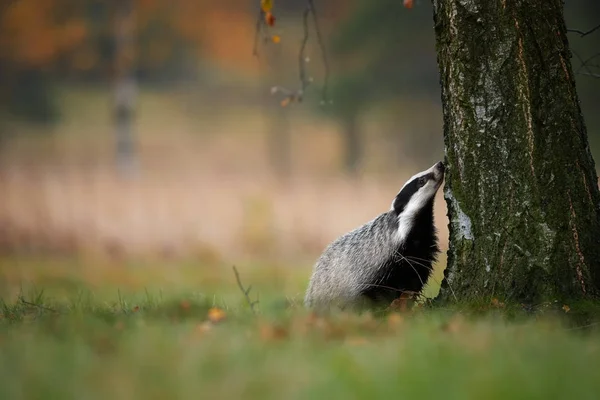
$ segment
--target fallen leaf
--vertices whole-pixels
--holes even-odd
[[[407,311],[409,303],[414,303],[414,301],[413,296],[409,293],[402,293],[399,297],[392,301],[392,302],[389,307],[392,310],[403,312]]]
[[[271,341],[274,340],[280,340],[286,338],[288,335],[288,331],[284,327],[271,325],[272,324],[262,324],[260,327],[260,335],[263,340]]]
[[[209,320],[213,323],[217,323],[221,321],[226,318],[226,314],[222,309],[215,307],[208,309],[208,316]]]
[[[280,43],[281,39],[280,36],[276,35],[273,35],[272,38],[271,37],[273,43]]]
[[[499,301],[497,298],[493,298],[491,302],[492,306],[499,308],[504,308],[505,304],[504,303]]]
[[[413,0],[404,0],[403,5],[404,3],[404,7],[408,9],[412,9],[413,7]]]
[[[280,104],[281,104],[282,107],[285,107],[289,105],[292,100],[292,99],[291,95],[290,97],[287,97],[282,100]]]
[[[187,310],[189,309],[191,305],[189,301],[185,300],[183,300],[182,302],[181,300],[180,306],[182,309]]]
[[[208,321],[206,321],[202,323],[197,325],[196,330],[197,333],[202,334],[203,334],[211,330],[212,328],[212,324]]]
[[[567,305],[563,305],[562,309],[563,309],[565,313],[568,313],[570,311],[570,307]]]
[[[456,316],[452,318],[447,322],[442,325],[442,331],[450,333],[454,333],[458,332],[461,328],[463,324],[462,323],[462,319],[460,316]]]
[[[139,306],[136,306],[133,308],[133,312],[138,312],[140,308]]]
[[[390,314],[389,314],[387,322],[390,327],[397,327],[403,323],[404,319],[404,317],[400,314],[395,312]]]
[[[368,341],[363,337],[351,337],[353,338],[348,338],[346,341],[347,344],[354,346],[359,345],[363,345],[368,343]]]

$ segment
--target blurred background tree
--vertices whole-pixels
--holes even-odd
[[[246,239],[260,225],[263,247],[277,254],[299,254],[308,257],[332,237],[388,206],[390,192],[415,171],[443,157],[442,118],[431,5],[427,0],[415,0],[413,8],[405,8],[402,0],[315,0],[330,67],[329,104],[320,105],[324,71],[312,23],[307,50],[307,72],[314,80],[303,102],[280,107],[281,98],[270,93],[271,86],[298,87],[298,52],[303,34],[302,23],[303,1],[275,0],[276,23],[269,33],[280,36],[280,43],[260,44],[258,59],[252,55],[259,0],[133,0],[135,25],[130,73],[137,87],[130,128],[137,163],[144,174],[134,182],[123,184],[113,176],[116,156],[113,83],[118,75],[114,20],[116,0],[8,0],[0,2],[0,137],[3,151],[0,160],[0,193],[7,194],[0,203],[0,248],[2,241],[2,226],[11,226],[10,243],[33,242],[88,241],[105,248],[145,246],[165,252],[172,247],[213,246],[226,255],[255,241]],[[595,158],[600,159],[600,117],[595,111],[600,103],[600,80],[578,74],[577,84]],[[600,22],[598,3],[593,0],[566,0],[567,27],[584,30]],[[584,58],[599,52],[600,31],[586,37],[569,36],[573,49]],[[440,202],[440,229],[444,230],[444,203]]]

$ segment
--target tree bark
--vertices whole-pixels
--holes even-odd
[[[133,123],[137,86],[134,70],[135,50],[135,27],[134,0],[115,0],[114,32],[115,38],[115,93],[114,112],[116,143],[117,166],[121,174],[130,175],[135,172],[136,163],[133,127]]]
[[[581,112],[572,69],[561,0],[433,0],[438,62],[441,77],[447,169],[445,191],[450,227],[448,265],[440,294],[441,299],[484,300],[495,298],[530,304],[554,300],[565,301],[597,297],[600,284],[600,199],[594,162],[589,149],[586,128]]]

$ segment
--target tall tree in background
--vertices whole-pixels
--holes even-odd
[[[427,23],[431,21],[431,10],[426,4],[408,11],[401,0],[354,0],[347,15],[336,29],[328,47],[338,67],[332,77],[331,92],[334,106],[325,108],[340,124],[344,141],[346,170],[352,173],[360,166],[363,156],[363,136],[358,123],[362,113],[389,103],[404,102],[404,110],[389,116],[393,125],[389,133],[389,141],[393,150],[392,158],[402,167],[406,167],[407,162],[421,160],[419,149],[427,149],[427,155],[438,149],[441,154],[442,148],[426,133],[433,132],[438,136],[440,122],[430,118],[420,123],[414,134],[407,131],[414,119],[415,110],[419,108],[417,99],[424,99],[433,108],[439,105],[439,88],[434,46],[434,35]],[[415,157],[408,161],[406,155]]]
[[[135,166],[135,152],[133,132],[133,116],[135,108],[136,88],[136,83],[134,65],[136,49],[135,18],[134,0],[114,0],[114,24],[115,50],[114,54],[115,62],[115,78],[114,87],[115,93],[114,111],[116,142],[117,163],[120,172],[126,174],[132,173]]]
[[[273,104],[274,99],[270,92],[270,88],[274,87],[284,80],[284,74],[285,70],[282,66],[283,57],[281,45],[274,45],[264,52],[263,58],[261,91],[264,93],[265,97],[264,101],[268,151],[270,163],[272,169],[283,183],[290,177],[292,171],[291,152],[292,154],[291,131],[288,107],[274,107]]]
[[[439,69],[441,77],[447,169],[445,194],[450,222],[450,244],[446,274],[441,294],[442,298],[448,298],[451,291],[460,299],[502,298],[507,300],[535,303],[548,300],[571,300],[598,296],[600,286],[600,197],[594,163],[589,149],[587,134],[577,95],[561,0],[508,1],[504,0],[433,0]]]

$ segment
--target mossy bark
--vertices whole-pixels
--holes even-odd
[[[594,162],[589,149],[587,134],[576,91],[561,0],[433,0],[438,60],[441,79],[447,168],[445,190],[450,228],[448,262],[440,299],[456,299],[460,301],[487,300],[494,298],[533,304],[546,301],[567,301],[598,296],[600,284],[600,199]]]

